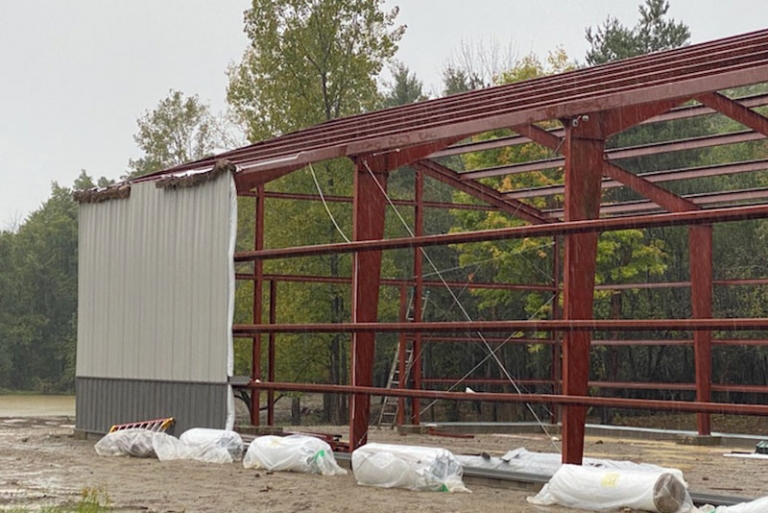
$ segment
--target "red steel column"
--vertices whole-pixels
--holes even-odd
[[[560,318],[560,245],[559,236],[553,237],[553,278],[555,291],[552,306],[552,319],[556,320]],[[553,342],[551,348],[551,368],[552,394],[560,394],[561,367],[560,356],[560,334],[552,331],[551,336]],[[558,413],[559,407],[555,404],[550,405],[551,410],[550,421],[554,426],[558,421]]]
[[[268,382],[275,382],[275,343],[276,333],[270,333],[268,344]],[[276,318],[277,284],[275,280],[270,280],[269,324],[276,324]],[[271,426],[274,425],[274,390],[269,389],[267,393],[267,425]]]
[[[383,239],[386,201],[376,182],[386,191],[387,173],[380,170],[385,169],[377,159],[367,162],[359,158],[355,163],[353,210],[353,240]],[[352,322],[377,322],[377,317],[381,262],[381,250],[360,251],[353,255],[352,278]],[[352,337],[351,352],[352,386],[372,386],[375,345],[375,333],[355,333]],[[370,395],[356,394],[351,396],[350,415],[350,446],[351,450],[366,444],[370,418]],[[369,171],[369,167],[373,172],[373,177]]]
[[[406,388],[407,381],[406,370],[406,345],[408,342],[407,337],[405,332],[400,332],[398,336],[398,388],[402,389]],[[407,292],[407,286],[404,284],[400,286],[400,303],[399,320],[403,323],[407,322],[408,305]],[[405,423],[405,397],[398,397],[397,400],[398,403],[396,421],[396,425],[400,426]]]
[[[258,251],[264,249],[264,221],[265,201],[264,186],[257,186],[257,196],[255,200],[254,245],[254,249]],[[263,261],[254,261],[253,276],[253,307],[252,316],[254,324],[261,324],[263,299],[262,287],[263,281]],[[254,334],[252,344],[252,362],[251,381],[261,380],[261,334]],[[250,419],[251,425],[258,426],[260,422],[260,392],[252,389],[250,405],[251,413]]]
[[[565,122],[565,221],[593,219],[599,217],[604,146],[600,115],[591,114],[588,118],[584,116]],[[564,283],[563,298],[564,296],[563,319],[593,319],[593,300],[598,233],[584,233],[565,236]],[[568,395],[588,395],[589,363],[591,332],[567,332],[563,339],[563,394]],[[562,413],[563,434],[562,441],[562,463],[582,464],[586,407],[565,406]]]
[[[418,323],[422,321],[423,273],[423,259],[422,248],[414,248],[414,268],[415,284],[413,300],[413,321]],[[417,237],[424,235],[424,213],[423,202],[424,174],[419,170],[415,170],[415,220],[414,232]],[[422,333],[415,333],[413,340],[412,364],[411,371],[413,376],[414,390],[422,390],[422,362],[421,358],[422,350]],[[418,398],[412,398],[412,422],[415,426],[420,424],[420,402]]]
[[[712,225],[689,226],[689,251],[692,306],[692,314],[695,319],[712,318],[713,264],[712,231]],[[712,364],[711,348],[712,342],[712,331],[694,331],[694,343],[696,394],[696,401],[711,402]],[[710,414],[700,412],[697,416],[697,426],[699,435],[711,435],[711,430]]]

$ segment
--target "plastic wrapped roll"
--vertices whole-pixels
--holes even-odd
[[[179,438],[179,440],[191,446],[198,446],[207,449],[219,449],[226,450],[230,455],[233,461],[241,461],[244,451],[244,447],[242,439],[238,433],[230,430],[224,430],[204,428],[191,428],[183,433]]]
[[[352,464],[353,472],[358,484],[388,488],[402,488],[418,491],[468,491],[462,480],[463,470],[461,464],[452,453],[444,449],[436,448],[371,443],[355,450],[352,454]]]
[[[258,437],[252,441],[243,460],[244,468],[261,468],[272,471],[289,471],[314,474],[320,474],[329,476],[346,474],[346,470],[342,469],[336,462],[329,444],[317,438],[303,435],[293,435],[282,437],[269,435]]]
[[[672,474],[664,472],[633,471],[612,469],[611,470],[563,464],[537,496],[528,498],[529,502],[539,505],[555,505],[592,510],[602,510],[624,508],[629,508],[658,513],[686,513],[693,510],[693,504],[683,483]]]

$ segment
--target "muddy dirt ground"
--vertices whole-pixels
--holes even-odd
[[[328,477],[246,470],[239,464],[219,465],[190,462],[160,462],[156,460],[98,457],[93,449],[94,441],[80,441],[73,438],[73,419],[69,417],[0,418],[0,509],[26,508],[30,510],[76,500],[85,488],[96,488],[106,492],[115,511],[190,512],[252,511],[275,512],[369,512],[418,511],[443,513],[465,511],[538,513],[576,511],[555,507],[537,507],[526,503],[527,492],[470,485],[472,494],[422,493],[399,490],[388,490],[357,486],[351,474],[343,477]],[[721,454],[735,448],[683,446],[668,442],[590,438],[586,442],[587,455],[648,462],[683,469],[692,490],[750,497],[768,495],[768,460],[749,460],[726,458]],[[483,451],[498,455],[522,445],[530,450],[553,451],[552,443],[542,435],[482,435],[467,440],[415,435],[401,436],[391,430],[373,428],[370,433],[370,440],[420,445],[444,446],[458,453],[476,453]],[[346,434],[346,428],[313,427],[312,429]]]

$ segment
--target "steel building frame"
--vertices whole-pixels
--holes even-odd
[[[713,286],[767,282],[763,280],[712,281],[712,223],[768,217],[767,190],[759,189],[680,197],[659,185],[677,180],[768,170],[768,159],[635,174],[620,167],[621,159],[762,140],[768,137],[768,119],[753,109],[768,104],[768,94],[731,98],[723,91],[768,82],[768,29],[733,37],[532,80],[480,90],[336,120],[158,173],[162,174],[199,169],[225,158],[237,166],[235,181],[240,195],[256,197],[255,249],[236,254],[236,262],[253,262],[253,272],[237,276],[254,282],[253,324],[233,327],[236,336],[253,338],[253,374],[245,388],[252,389],[253,422],[258,424],[259,389],[268,392],[268,423],[274,422],[274,390],[350,393],[350,444],[352,449],[366,442],[370,416],[370,395],[388,395],[415,400],[413,422],[419,423],[417,399],[479,400],[477,394],[422,390],[423,384],[438,383],[440,378],[422,379],[418,362],[414,365],[414,389],[383,389],[372,386],[375,333],[392,332],[411,337],[417,356],[424,333],[545,331],[553,352],[552,394],[482,393],[483,401],[543,403],[562,405],[563,462],[581,463],[587,405],[697,412],[699,434],[710,435],[710,412],[768,415],[768,406],[712,403],[712,390],[768,391],[767,387],[712,385],[712,344],[764,344],[762,340],[712,340],[712,330],[768,330],[768,319],[712,319]],[[563,298],[563,309],[544,321],[421,322],[421,290],[435,284],[423,279],[421,247],[522,237],[562,237],[565,258],[553,270],[554,285],[472,284],[477,287],[551,291]],[[597,238],[602,231],[663,226],[689,226],[690,282],[612,286],[630,288],[669,286],[691,288],[692,319],[593,321]],[[265,184],[310,164],[344,156],[354,163],[353,197],[328,196],[327,201],[353,203],[353,242],[264,250],[264,214],[266,200],[318,200],[316,196],[266,191]],[[590,345],[594,344],[668,344],[693,344],[696,381],[693,385],[589,383]],[[275,383],[275,334],[300,332],[342,332],[351,334],[351,386]],[[351,283],[351,322],[339,324],[279,324],[276,319],[277,283],[283,281]],[[606,150],[607,139],[636,125],[721,113],[747,127],[745,131]],[[456,234],[423,235],[425,208],[482,209],[503,211],[529,223],[521,227]],[[415,170],[414,199],[396,201],[415,210],[415,237],[383,239],[388,173],[406,164]],[[438,163],[438,158],[533,142],[562,156],[527,163],[460,172]],[[353,256],[352,276],[345,278],[267,275],[263,271],[263,260],[350,252]],[[482,178],[564,167],[563,185],[500,192],[477,180]],[[695,402],[589,397],[588,386],[696,389]],[[414,286],[414,320],[408,323],[402,313],[398,323],[377,323],[378,291],[381,286],[407,287]],[[383,280],[380,275],[382,249],[414,248],[414,281]],[[591,341],[593,331],[660,330],[692,330],[693,340]],[[425,177],[445,183],[485,203],[481,206],[424,201],[423,186]],[[601,206],[602,190],[626,186],[647,200]],[[540,211],[525,200],[563,195],[563,209]],[[486,140],[471,139],[481,133],[508,128],[517,135]],[[261,374],[261,336],[268,336],[267,376]],[[269,324],[262,323],[264,284],[269,284]],[[544,129],[543,122],[560,122],[560,129]]]

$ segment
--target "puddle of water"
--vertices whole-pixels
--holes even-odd
[[[29,395],[0,395],[0,417],[34,417],[57,416],[75,416],[75,396]]]

